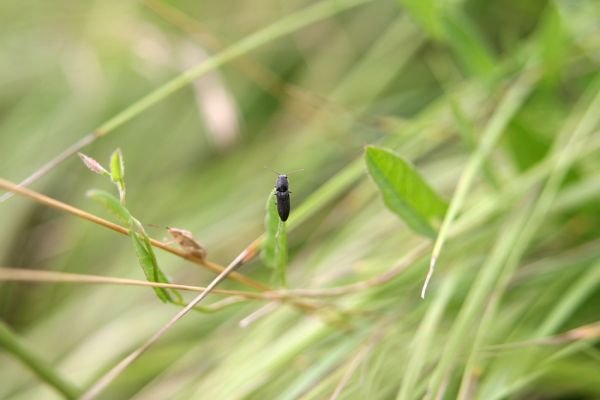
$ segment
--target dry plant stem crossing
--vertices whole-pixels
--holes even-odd
[[[152,336],[141,346],[124,359],[106,374],[98,381],[82,396],[82,400],[90,400],[95,398],[117,377],[130,365],[136,360],[160,338],[180,319],[203,300],[216,286],[226,279],[229,274],[244,264],[246,257],[252,253],[245,249],[196,297],[184,308],[177,313],[173,318]]]
[[[128,235],[130,231],[126,228],[67,204],[34,191],[24,188],[4,179],[0,178],[0,188],[4,189],[31,199],[35,201],[71,214],[110,229],[124,235]],[[218,273],[223,271],[223,267],[213,262],[196,257],[184,251],[167,245],[154,239],[149,240],[153,246],[203,266],[213,271]],[[235,272],[229,276],[234,280],[261,291],[269,290],[270,288],[239,273]]]
[[[30,198],[38,202],[69,213],[108,228],[125,235],[129,235],[129,230],[123,227],[67,204],[28,189],[24,188],[4,179],[0,178],[0,188],[12,191],[17,194]],[[215,272],[221,273],[224,271],[223,267],[216,263],[205,260],[179,249],[171,247],[157,240],[151,239],[150,241],[151,245],[193,262],[194,263],[205,267]],[[271,288],[240,273],[233,271],[225,276],[263,292],[273,291]],[[313,312],[321,308],[317,305],[307,303],[290,297],[285,297],[294,305],[300,309],[307,312]],[[258,252],[258,247],[263,239],[257,238],[246,248],[247,258],[241,262],[248,263]]]

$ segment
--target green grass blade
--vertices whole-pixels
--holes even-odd
[[[428,356],[428,352],[443,312],[455,288],[455,284],[454,280],[450,278],[445,281],[441,288],[440,292],[429,307],[420,325],[416,332],[411,348],[411,355],[409,360],[402,380],[402,384],[397,396],[397,400],[408,400],[413,398],[415,388]]]
[[[191,68],[142,98],[98,127],[97,131],[99,136],[105,135],[145,111],[150,107],[187,85],[196,79],[245,54],[269,42],[298,30],[317,21],[327,18],[372,0],[329,0],[316,3],[309,7],[280,19],[269,26],[248,36],[244,39],[201,63]]]
[[[460,178],[456,189],[435,242],[431,257],[429,270],[420,297],[425,298],[427,287],[435,269],[436,263],[453,222],[463,205],[469,190],[478,171],[500,137],[505,128],[532,90],[538,78],[536,73],[524,73],[512,84],[483,133],[477,149],[470,158]]]
[[[22,340],[2,321],[0,321],[0,347],[10,353],[24,364],[42,380],[59,392],[67,399],[77,399],[81,394],[80,390],[63,378],[55,369],[52,365],[42,360],[32,352],[26,344],[22,343]]]
[[[262,242],[261,255],[261,259],[266,266],[270,268],[275,268],[276,260],[276,253],[278,224],[279,218],[276,207],[276,202],[274,194],[274,191],[271,191],[266,202],[265,213],[265,226],[264,241]]]
[[[281,283],[284,288],[287,287],[287,280],[286,275],[288,256],[286,223],[280,220],[278,224],[278,228],[276,238],[275,269],[276,273],[280,278]]]

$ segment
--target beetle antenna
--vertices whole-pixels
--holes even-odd
[[[269,168],[265,166],[264,165],[264,169],[266,169],[274,173],[279,176],[279,175],[283,175],[281,174],[276,171]]]

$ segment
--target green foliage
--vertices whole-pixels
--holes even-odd
[[[278,277],[283,287],[287,287],[286,272],[288,254],[287,243],[286,223],[280,220],[277,209],[273,190],[267,200],[265,218],[265,238],[262,245],[261,257],[265,265],[274,270],[274,274]]]
[[[113,195],[105,191],[99,190],[89,190],[86,195],[103,206],[113,215],[119,220],[119,222],[128,227],[131,226],[132,220],[131,214],[129,212],[126,207],[122,205],[120,201]]]
[[[130,236],[133,242],[138,261],[144,272],[148,281],[163,283],[171,283],[159,267],[152,247],[148,236],[140,222],[133,218],[130,230]],[[155,294],[164,302],[177,302],[181,303],[183,300],[181,296],[176,290],[160,288],[154,288]]]
[[[385,203],[389,209],[402,218],[406,224],[420,234],[434,238],[436,231],[432,224],[443,217],[447,208],[447,204],[428,184],[420,175],[411,164],[392,152],[378,147],[368,146],[365,153],[366,162],[370,174],[382,193]]]
[[[124,177],[125,169],[123,156],[120,148],[118,148],[112,153],[110,163],[111,168],[110,172],[112,181],[116,184],[119,192],[120,201],[124,204],[126,192],[125,191],[125,184]]]
[[[268,286],[287,275],[294,298],[307,308],[267,297],[237,281],[225,280],[218,289],[247,291],[250,298],[213,292],[195,309],[206,313],[189,313],[106,388],[100,398],[138,398],[155,397],[227,399],[415,399],[600,398],[600,382],[594,377],[598,348],[600,197],[599,1],[591,0],[475,2],[402,0],[395,2],[336,0],[261,3],[239,0],[228,2],[78,2],[55,0],[51,4],[4,1],[0,18],[1,119],[0,124],[0,182],[20,180],[35,172],[39,179],[28,188],[91,213],[99,210],[81,197],[91,186],[105,189],[88,194],[130,233],[135,252],[112,232],[19,195],[0,203],[0,399],[54,399],[57,390],[73,398],[151,336],[185,304],[176,291],[157,291],[155,296],[178,307],[148,304],[150,288],[74,281],[86,274],[166,283],[168,277],[185,285],[207,286],[215,274],[172,254],[154,254],[147,235],[168,236],[162,231],[150,231],[149,223],[189,228],[207,250],[206,266],[227,265],[251,243],[261,245],[264,266],[249,261],[236,271]],[[283,170],[306,169],[293,178],[293,210],[285,225],[278,219],[272,194],[263,208],[273,178],[264,165]],[[80,155],[88,169],[106,178],[97,185],[69,153],[112,154],[102,165],[88,156]],[[438,266],[423,301],[418,295],[433,254]],[[54,156],[65,161],[50,168],[40,168]],[[35,272],[36,283],[14,283]],[[432,188],[450,199],[448,209]],[[409,227],[399,226],[397,212]]]
[[[107,192],[100,190],[88,190],[87,196],[104,206],[109,212],[116,216],[119,221],[128,228],[134,247],[138,261],[147,279],[151,282],[170,283],[169,280],[159,267],[150,240],[141,223],[133,217],[125,205],[124,161],[120,149],[116,149],[111,156],[111,169],[110,178],[117,185],[120,197],[119,199]],[[153,288],[160,301],[180,304],[183,300],[178,291],[170,289],[158,288]]]

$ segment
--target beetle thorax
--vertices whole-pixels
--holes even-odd
[[[279,192],[287,192],[288,190],[288,180],[287,175],[279,175],[276,182],[276,190]]]

